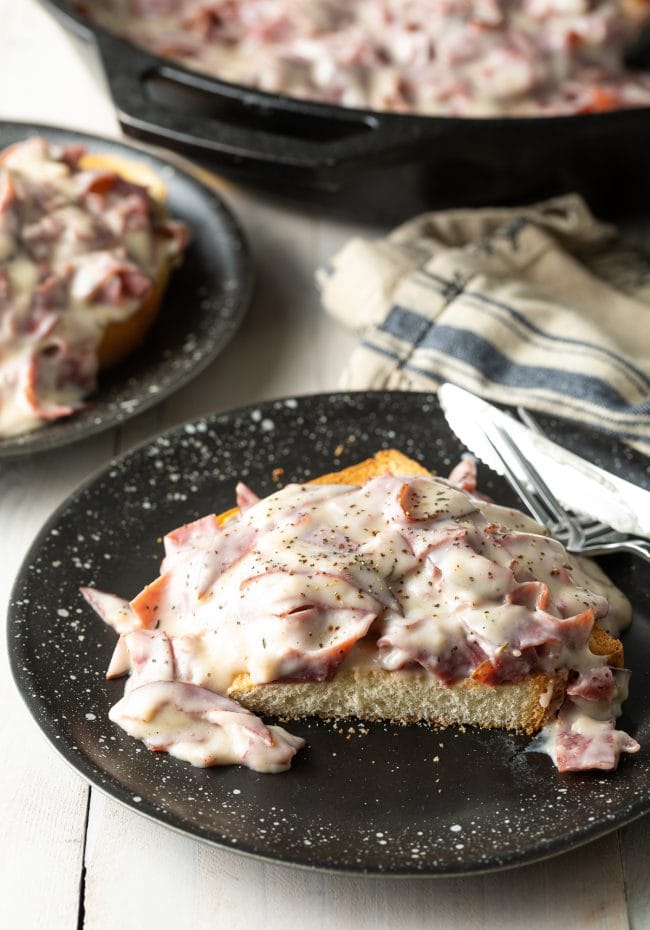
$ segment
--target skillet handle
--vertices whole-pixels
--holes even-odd
[[[334,188],[360,163],[384,164],[401,160],[412,161],[422,154],[413,152],[416,144],[431,145],[441,134],[444,120],[409,121],[408,126],[393,114],[367,113],[337,108],[335,115],[319,104],[276,97],[253,89],[245,90],[207,76],[202,76],[139,50],[101,30],[96,30],[95,37],[120,122],[127,134],[183,150],[196,156],[228,163],[232,166],[254,166],[264,174],[284,181],[307,180]]]

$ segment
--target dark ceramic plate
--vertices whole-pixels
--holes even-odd
[[[290,730],[308,740],[289,773],[276,776],[257,774],[238,767],[197,769],[163,754],[150,753],[108,721],[108,708],[121,697],[123,682],[105,682],[104,675],[116,638],[80,599],[78,587],[89,584],[130,597],[155,576],[161,556],[160,537],[171,528],[206,513],[231,507],[238,477],[263,494],[274,490],[273,468],[284,468],[283,481],[302,480],[353,462],[383,447],[395,446],[446,474],[461,452],[431,395],[382,392],[328,395],[282,400],[194,422],[152,441],[112,465],[69,499],[39,534],[17,579],[9,612],[9,650],[17,685],[41,728],[60,753],[94,785],[136,810],[197,838],[256,856],[323,869],[396,874],[459,874],[514,865],[549,856],[602,835],[650,810],[650,596],[646,564],[622,556],[610,559],[604,567],[633,600],[636,617],[624,641],[633,677],[623,725],[643,744],[639,755],[623,758],[616,774],[559,775],[546,756],[525,752],[527,740],[501,732],[360,724],[356,721],[334,724],[309,720],[291,723]],[[640,483],[647,483],[647,460],[633,454],[611,455],[611,441],[595,441],[588,450],[590,457]],[[481,485],[500,500],[513,502],[502,480],[482,468]],[[551,428],[554,438],[563,439],[562,427]]]
[[[168,208],[170,215],[186,222],[192,230],[192,239],[183,263],[173,274],[163,300],[158,318],[142,347],[119,366],[102,375],[87,408],[70,417],[52,422],[26,435],[0,439],[0,457],[40,452],[70,443],[114,426],[154,405],[190,381],[221,352],[242,321],[252,292],[253,272],[247,246],[240,228],[217,194],[180,169],[131,145],[67,130],[31,124],[0,122],[0,149],[37,133],[60,144],[82,142],[92,151],[107,152],[149,165],[160,175],[168,189]]]

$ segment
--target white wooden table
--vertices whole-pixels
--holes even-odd
[[[650,819],[646,818],[594,844],[540,864],[502,873],[463,879],[413,880],[365,879],[323,875],[255,861],[209,847],[150,822],[90,788],[57,757],[28,716],[10,680],[3,637],[0,683],[0,744],[4,749],[0,772],[0,928],[8,930],[141,930],[147,928],[286,930],[297,928],[455,928],[588,928],[614,930],[650,928]],[[313,269],[359,227],[284,209],[224,181],[221,188],[248,231],[259,268],[257,294],[245,325],[219,362],[167,402],[120,428],[70,448],[25,461],[0,465],[0,616],[4,616],[10,587],[27,547],[47,515],[81,480],[119,452],[184,419],[270,397],[335,388],[341,364],[353,341],[321,313],[313,285]],[[0,0],[0,117],[51,122],[109,135],[119,132],[94,52],[72,39],[31,0]]]

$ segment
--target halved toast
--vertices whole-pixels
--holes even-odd
[[[174,262],[170,260],[162,264],[155,275],[153,288],[143,300],[134,314],[118,322],[111,322],[104,331],[97,351],[99,372],[103,372],[117,365],[140,346],[157,317]],[[84,154],[80,160],[80,167],[86,170],[103,170],[116,173],[123,179],[146,188],[161,217],[166,216],[167,189],[163,181],[148,165],[112,154],[92,152]]]
[[[561,674],[550,676],[535,672],[519,682],[493,684],[467,679],[448,686],[424,670],[387,671],[369,662],[362,642],[349,656],[331,680],[323,682],[253,684],[247,673],[236,675],[228,691],[230,697],[256,713],[290,719],[307,716],[338,718],[353,716],[367,720],[384,719],[401,723],[424,721],[445,726],[453,724],[477,725],[483,728],[499,728],[531,734],[538,731],[556,711],[564,696],[567,676]],[[337,472],[318,477],[309,483],[332,484],[359,484],[386,473],[408,476],[430,474],[420,464],[395,450],[383,450],[371,458]],[[623,645],[599,627],[594,627],[588,646],[594,655],[607,656],[608,665],[623,667]],[[236,507],[217,518],[221,524],[237,513]]]

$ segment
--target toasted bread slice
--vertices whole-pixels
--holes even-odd
[[[134,314],[121,321],[110,323],[105,330],[97,350],[99,372],[102,372],[118,364],[139,347],[158,315],[163,295],[167,285],[172,265],[170,261],[159,269],[153,288]],[[114,172],[124,179],[146,188],[160,212],[164,215],[168,189],[158,175],[148,165],[108,153],[86,153],[80,160],[80,167],[89,170],[102,170]]]
[[[389,449],[387,450],[380,450],[372,457],[338,471],[320,476],[308,482],[312,484],[362,484],[371,479],[386,474],[410,476],[417,475],[430,476],[430,471],[398,450]]]
[[[99,152],[87,152],[80,160],[80,166],[85,170],[113,171],[124,179],[133,183],[147,188],[151,196],[161,207],[165,204],[167,197],[167,187],[157,173],[147,164],[120,156],[113,153]]]
[[[379,450],[374,456],[335,472],[326,474],[310,480],[308,484],[361,484],[372,478],[387,474],[400,475],[428,475],[432,473],[417,462],[396,449]],[[222,525],[238,513],[238,508],[234,507],[217,516],[218,524]]]
[[[367,720],[385,719],[398,723],[425,721],[445,726],[455,724],[477,725],[483,728],[499,728],[530,734],[538,731],[555,712],[564,695],[566,676],[535,673],[518,682],[493,685],[467,679],[447,686],[424,670],[386,671],[365,660],[362,650],[358,650],[359,660],[354,662],[354,652],[330,681],[322,682],[253,684],[247,673],[237,675],[227,692],[229,696],[256,713],[290,719],[307,716],[342,718],[353,716]],[[358,484],[386,473],[409,476],[430,474],[420,464],[395,450],[383,450],[371,458],[337,472],[321,476],[309,483]],[[608,665],[623,666],[623,645],[598,627],[594,627],[588,646],[595,655],[607,656]],[[235,508],[218,517],[221,523],[238,512]]]
[[[384,720],[404,724],[424,721],[444,726],[455,724],[476,725],[487,729],[498,728],[532,734],[541,728],[564,694],[564,679],[560,676],[550,678],[541,674],[532,675],[520,682],[495,685],[488,685],[467,679],[447,687],[425,671],[391,672],[381,668],[343,668],[328,682],[253,685],[247,673],[238,675],[228,692],[228,696],[259,714],[288,719],[310,716],[332,719],[354,716],[364,720]]]
[[[97,350],[99,372],[103,372],[117,365],[138,348],[142,343],[158,315],[171,270],[171,265],[166,265],[160,269],[153,288],[134,313],[122,321],[109,323],[104,332]]]
[[[565,679],[563,675],[549,676],[537,672],[518,682],[491,685],[469,679],[447,686],[424,670],[391,672],[361,662],[358,666],[342,667],[331,681],[323,682],[253,684],[247,673],[236,676],[228,692],[228,696],[257,713],[289,719],[306,716],[341,718],[352,716],[367,720],[387,719],[397,723],[425,721],[442,725],[461,724],[475,725],[485,728],[499,728],[531,734],[537,732],[555,712],[564,695]],[[594,655],[608,655],[608,664],[620,668],[623,664],[622,644],[595,626],[589,645]]]

